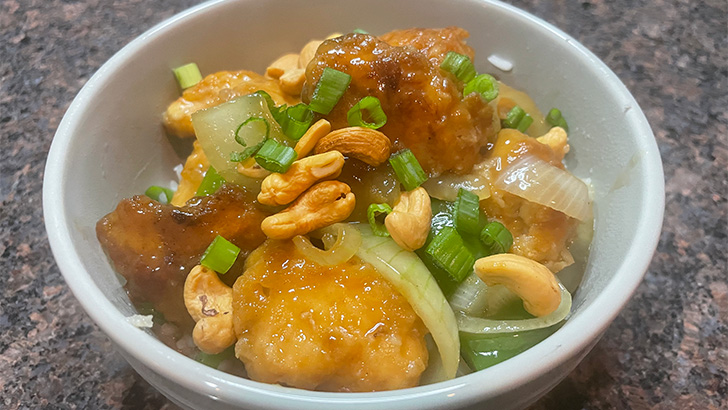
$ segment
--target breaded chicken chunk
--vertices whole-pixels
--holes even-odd
[[[170,321],[184,327],[192,324],[183,302],[183,287],[187,273],[198,263],[202,254],[216,236],[221,235],[239,247],[243,257],[264,242],[265,237],[260,228],[261,222],[267,215],[256,207],[254,194],[236,186],[224,185],[215,193],[208,196],[195,198],[182,207],[161,204],[143,195],[138,195],[121,201],[115,210],[99,220],[96,226],[96,233],[102,248],[110,258],[116,270],[127,280],[126,288],[132,301],[136,303],[150,303]]]
[[[501,190],[491,188],[491,197],[481,201],[481,207],[489,218],[497,219],[505,225],[512,234],[514,239],[511,252],[539,262],[555,273],[575,262],[568,248],[575,236],[578,221],[557,210],[535,203]],[[533,155],[559,168],[564,168],[561,160],[563,153],[555,151],[550,146],[513,129],[503,129],[498,135],[497,141],[491,152],[489,160],[494,164],[490,169],[491,174],[490,181],[495,180],[500,167],[525,155]]]
[[[426,329],[407,301],[371,266],[354,257],[344,264],[331,267],[323,267],[305,258],[292,242],[269,240],[249,256],[244,274],[238,278],[233,288],[233,309],[235,330],[238,340],[235,349],[237,357],[245,364],[249,377],[254,380],[313,390],[362,392],[397,389],[416,386],[428,362],[428,354],[424,338]]]
[[[436,175],[446,171],[465,174],[482,158],[481,151],[489,142],[493,142],[500,125],[493,105],[486,103],[476,92],[463,97],[463,83],[438,66],[448,50],[472,55],[472,50],[463,42],[468,33],[461,29],[416,29],[386,34],[380,39],[366,34],[349,34],[324,41],[307,67],[306,82],[302,95],[303,102],[309,102],[324,69],[328,67],[350,74],[352,78],[349,87],[332,111],[326,116],[334,129],[348,126],[347,113],[362,97],[376,96],[389,120],[381,131],[391,139],[396,150],[407,148],[411,149],[427,173]]]

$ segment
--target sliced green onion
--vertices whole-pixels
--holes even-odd
[[[526,131],[530,126],[533,122],[533,118],[528,114],[524,114],[526,115],[521,119],[516,127],[519,131],[525,133]]]
[[[398,179],[404,186],[406,191],[410,191],[416,188],[427,180],[427,176],[414,155],[409,149],[405,149],[391,156],[389,161]]]
[[[359,28],[352,30],[352,33],[363,34],[370,34],[367,31]]]
[[[477,73],[472,62],[468,56],[451,51],[449,51],[440,66],[440,68],[453,74],[459,80],[467,83],[475,78]]]
[[[480,232],[479,222],[480,224],[480,214],[479,199],[477,195],[460,187],[456,201],[454,216],[454,227],[461,233],[465,234],[478,235]]]
[[[217,190],[225,181],[222,176],[220,176],[214,167],[210,166],[206,172],[200,184],[196,193],[196,196],[206,196],[215,193]]]
[[[313,120],[314,115],[308,105],[301,103],[294,106],[288,107],[280,111],[276,119],[280,124],[285,135],[294,140],[297,140],[301,138],[309,128]]]
[[[145,195],[149,197],[154,200],[164,204],[168,204],[171,200],[174,193],[171,189],[158,186],[151,186],[145,191]]]
[[[245,141],[240,137],[239,133],[242,128],[250,123],[255,122],[263,122],[265,126],[264,140],[268,139],[270,134],[270,125],[268,121],[264,118],[260,117],[249,117],[237,127],[234,135],[235,137],[235,141],[239,144],[245,147],[246,145]]]
[[[228,348],[222,352],[217,354],[210,354],[202,352],[198,353],[195,357],[195,360],[203,364],[217,369],[222,362],[227,359],[234,357],[234,345]]]
[[[454,228],[447,226],[440,231],[427,246],[425,251],[432,259],[434,263],[443,269],[458,283],[465,279],[473,270],[475,260],[472,254],[465,246],[463,239]]]
[[[468,82],[465,87],[463,93],[466,96],[473,92],[478,92],[486,102],[490,102],[498,96],[499,92],[499,88],[497,80],[489,74],[480,74]]]
[[[202,76],[198,67],[195,63],[190,63],[173,69],[174,74],[181,88],[184,89],[194,86],[202,80]]]
[[[373,129],[377,129],[386,124],[387,117],[383,110],[379,98],[372,96],[366,96],[354,105],[347,113],[347,119],[350,126],[359,126]],[[372,122],[367,122],[364,118],[365,113]]]
[[[568,134],[568,125],[565,119],[564,119],[560,110],[556,108],[552,108],[546,117],[546,121],[553,126],[558,126],[564,129]]]
[[[285,173],[293,162],[297,159],[297,155],[294,149],[284,145],[272,139],[265,140],[265,142],[255,155],[255,159],[258,164],[265,169],[274,172],[281,173]]]
[[[201,257],[200,264],[220,274],[225,274],[234,263],[241,249],[221,236],[218,235],[210,244]]]
[[[258,150],[262,147],[266,140],[265,138],[264,140],[250,147],[249,147],[242,151],[235,151],[230,153],[230,162],[241,162],[247,159],[256,154]]]
[[[504,128],[510,128],[515,129],[526,114],[524,110],[519,106],[514,106],[507,114],[505,119],[502,124]]]
[[[513,237],[509,230],[503,225],[497,221],[493,221],[486,225],[480,233],[480,239],[489,255],[495,254],[504,253],[510,249],[513,243]]]
[[[270,132],[270,124],[265,118],[259,117],[249,117],[236,128],[234,136],[237,143],[246,148],[247,144],[239,134],[242,128],[252,122],[263,122],[265,126],[265,133],[262,140],[256,145],[249,147],[242,151],[236,151],[230,152],[230,162],[242,162],[255,154],[262,146],[265,141],[269,138]]]
[[[314,91],[309,105],[311,110],[325,115],[329,113],[338,102],[345,92],[351,81],[351,76],[343,72],[333,69],[329,67],[325,67],[318,83]]]
[[[367,217],[371,228],[374,235],[382,237],[386,237],[390,236],[386,228],[383,224],[379,224],[376,219],[381,214],[387,215],[392,212],[392,207],[385,203],[379,204],[371,203],[367,210]]]

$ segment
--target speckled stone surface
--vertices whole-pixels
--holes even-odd
[[[728,408],[728,201],[728,4],[725,0],[575,1],[520,0],[511,2],[564,29],[603,59],[620,77],[638,100],[654,129],[665,166],[667,204],[663,234],[644,282],[597,346],[567,379],[534,405],[532,409],[595,409],[634,408],[709,409]],[[45,159],[54,131],[76,92],[101,64],[130,40],[158,22],[198,2],[191,0],[118,0],[112,1],[0,0],[0,316],[0,408],[90,408],[168,409],[176,408],[131,369],[71,295],[54,262],[47,241],[41,209],[41,184]]]

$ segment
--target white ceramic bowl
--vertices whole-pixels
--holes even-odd
[[[48,158],[44,184],[44,210],[50,242],[58,264],[72,290],[86,310],[138,372],[165,395],[183,407],[205,409],[258,408],[337,409],[436,409],[458,407],[478,403],[500,409],[521,408],[536,400],[563,379],[591,349],[639,284],[657,244],[664,205],[664,182],[659,154],[651,129],[633,97],[609,68],[573,39],[552,26],[511,6],[488,0],[423,0],[415,2],[375,0],[365,2],[272,0],[210,1],[159,24],[121,50],[90,79],[71,105],[59,127]],[[165,136],[159,119],[167,104],[178,96],[178,89],[169,69],[190,61],[197,62],[203,74],[225,69],[251,69],[260,72],[280,54],[297,50],[309,39],[362,27],[374,33],[409,27],[442,27],[456,24],[470,31],[469,43],[476,51],[475,65],[480,71],[497,72],[504,81],[529,93],[543,110],[557,105],[568,115],[572,150],[567,164],[577,176],[591,179],[595,190],[595,234],[585,277],[575,297],[571,319],[549,338],[516,357],[480,372],[445,382],[398,391],[374,393],[319,393],[253,382],[206,367],[167,348],[153,336],[128,324],[124,317],[136,313],[96,240],[94,224],[123,198],[143,191],[147,186],[175,178],[171,168],[180,161]],[[514,70],[502,74],[486,61],[494,53],[513,62]]]

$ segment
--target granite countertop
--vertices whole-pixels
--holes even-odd
[[[652,264],[636,294],[586,359],[557,387],[534,405],[533,409],[689,408],[700,409],[728,408],[728,203],[728,2],[721,0],[691,2],[682,0],[616,1],[519,0],[510,2],[562,28],[598,55],[626,84],[644,110],[654,130],[664,162],[667,204],[663,231]],[[0,262],[0,389],[0,408],[177,408],[135,373],[78,304],[62,278],[49,250],[41,208],[41,184],[47,152],[59,122],[76,93],[100,65],[129,41],[153,25],[199,1],[144,0],[3,0],[0,4]]]

